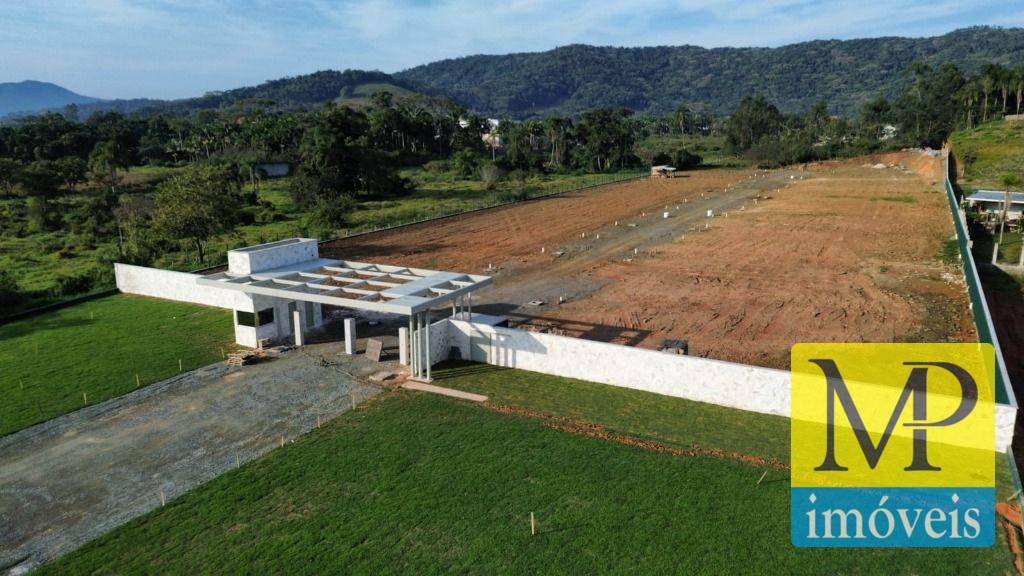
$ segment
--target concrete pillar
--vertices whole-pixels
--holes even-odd
[[[992,261],[990,262],[993,264],[997,264],[999,245],[999,243],[995,243],[993,247]]]
[[[426,339],[424,355],[426,366],[426,380],[431,381],[431,366],[432,362],[430,342],[430,336],[431,312],[429,308],[425,312],[425,322],[426,326],[425,341]]]
[[[351,355],[356,354],[356,324],[354,318],[345,318],[343,322],[345,338],[345,353]]]
[[[398,335],[399,343],[399,361],[401,365],[409,366],[409,329],[405,327],[400,327]]]
[[[294,330],[294,342],[295,346],[304,346],[304,325],[303,327],[304,320],[301,308],[297,309],[292,312],[292,319]]]

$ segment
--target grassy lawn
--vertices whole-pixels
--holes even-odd
[[[449,362],[436,368],[433,375],[437,385],[488,395],[491,403],[521,407],[535,411],[578,419],[603,425],[609,430],[684,448],[694,445],[733,451],[789,462],[789,420],[782,417],[744,412],[719,406],[578,380],[466,362]]]
[[[1001,120],[996,120],[971,129],[954,132],[951,136],[953,150],[965,171],[961,183],[965,190],[980,188],[1003,190],[999,177],[1005,173],[1013,173],[1024,176],[1024,123],[1008,123]]]
[[[789,486],[786,472],[771,471],[759,486],[757,480],[765,470],[737,461],[706,456],[678,457],[555,430],[534,419],[494,412],[478,405],[421,393],[389,392],[279,450],[227,474],[114,531],[38,571],[42,574],[146,573],[189,574],[215,570],[222,573],[473,574],[517,573],[850,574],[990,574],[1010,571],[1010,555],[1001,544],[990,549],[798,550],[789,543]],[[523,387],[493,400],[511,401],[530,392],[569,388],[565,396],[544,401],[556,406],[572,398],[585,405],[580,412],[619,421],[622,429],[644,424],[649,395],[578,397],[593,392],[572,381],[501,370],[501,381],[461,364],[437,371],[446,386],[457,382],[481,390],[514,387],[522,376]],[[706,422],[691,436],[687,420],[672,422],[668,412],[650,415],[662,434],[672,433],[680,442],[713,441],[714,429],[732,429],[729,435],[760,435],[739,413],[721,414],[715,427]],[[529,513],[535,512],[540,533],[530,536]],[[698,415],[701,407],[677,405],[682,414]]]
[[[142,386],[178,374],[180,358],[184,371],[221,360],[221,351],[234,345],[230,312],[214,308],[127,295],[117,295],[87,302],[28,319],[0,326],[0,391],[4,395],[0,407],[0,436],[78,409],[87,403],[94,404],[136,389],[136,373]]]

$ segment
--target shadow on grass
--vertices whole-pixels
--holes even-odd
[[[40,319],[34,320],[15,321],[10,324],[0,326],[0,341],[8,340],[27,336],[34,333],[78,327],[94,324],[94,320],[82,318],[61,318],[51,315],[46,315]]]

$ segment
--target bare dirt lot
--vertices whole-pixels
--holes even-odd
[[[494,274],[495,287],[482,293],[473,310],[506,314],[526,324],[581,337],[653,348],[669,337],[688,339],[692,354],[780,368],[788,366],[789,346],[800,341],[954,341],[974,338],[967,302],[957,267],[940,262],[940,250],[953,231],[946,202],[935,176],[939,161],[915,151],[766,172],[732,170],[694,171],[682,178],[633,181],[542,200],[334,242],[320,247],[324,256]],[[879,162],[897,167],[873,168]]]

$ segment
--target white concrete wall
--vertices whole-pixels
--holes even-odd
[[[279,241],[236,250],[229,250],[228,255],[228,268],[230,272],[240,274],[249,274],[316,259],[318,258],[318,245],[316,240],[304,238],[296,241]]]
[[[470,339],[476,336],[487,351],[487,361],[491,364],[640,390],[754,412],[788,417],[790,413],[790,372],[715,360],[671,354],[651,350],[553,335],[446,319],[449,336],[443,347],[433,345],[435,336],[432,331],[431,359],[435,363],[447,359],[449,346],[459,346],[462,358],[471,359]],[[996,405],[996,449],[1004,453],[1012,442],[1016,407]]]
[[[688,356],[675,355],[651,350],[500,327],[485,326],[457,320],[450,320],[451,346],[458,346],[463,358],[470,358],[470,336],[474,335],[488,339],[488,357],[491,364],[630,388],[762,413],[786,416],[789,412],[789,372]]]
[[[230,309],[245,309],[237,307],[245,305],[246,295],[236,291],[198,285],[195,281],[200,275],[118,263],[115,263],[116,286],[121,292]]]
[[[453,344],[452,332],[448,323],[448,317],[439,321],[433,322],[430,326],[430,356],[432,365],[447,360],[449,356],[450,348]]]

